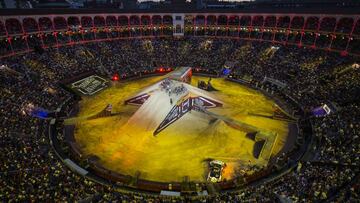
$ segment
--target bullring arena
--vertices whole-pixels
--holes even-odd
[[[98,156],[105,167],[123,174],[134,176],[138,172],[141,178],[157,181],[176,182],[181,182],[186,175],[193,181],[206,181],[207,169],[206,159],[220,159],[227,163],[227,167],[224,173],[224,178],[229,179],[235,178],[235,171],[246,170],[249,165],[261,168],[267,165],[268,160],[256,159],[253,154],[255,141],[246,138],[246,133],[228,126],[220,120],[210,124],[211,118],[198,112],[192,112],[182,118],[155,137],[147,131],[135,129],[143,126],[124,126],[133,115],[137,109],[123,104],[128,97],[137,91],[159,79],[157,77],[136,81],[132,81],[115,85],[109,89],[95,96],[83,99],[80,104],[79,118],[102,111],[107,102],[113,104],[113,112],[122,112],[119,116],[84,121],[79,123],[75,131],[75,138],[86,155],[92,154]],[[229,105],[221,113],[268,131],[276,132],[277,139],[273,150],[264,153],[278,154],[287,142],[289,123],[284,121],[255,116],[249,116],[249,111],[254,114],[257,112],[267,116],[272,116],[274,102],[257,92],[232,82],[227,82],[222,79],[213,79],[212,84],[218,88],[217,92],[222,101]],[[196,85],[199,78],[193,78],[192,83]],[[164,98],[168,104],[168,98]]]
[[[359,143],[360,32],[359,5],[355,3],[343,4],[329,4],[324,9],[310,3],[306,6],[278,3],[250,3],[248,8],[235,3],[223,3],[232,7],[200,8],[189,2],[171,2],[156,9],[62,9],[0,9],[0,144],[0,201],[11,202],[254,202],[359,202]],[[189,6],[184,9],[177,8],[178,4]],[[111,8],[115,2],[108,2]]]

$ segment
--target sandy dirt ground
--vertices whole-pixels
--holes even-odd
[[[85,155],[93,154],[99,157],[101,162],[105,167],[126,175],[134,175],[140,171],[140,178],[155,181],[182,181],[185,176],[189,176],[191,181],[206,181],[208,170],[207,164],[209,159],[218,159],[227,163],[223,177],[228,179],[234,177],[241,170],[253,165],[262,166],[268,164],[253,157],[253,151],[254,141],[245,137],[245,133],[227,126],[223,121],[209,122],[213,119],[202,113],[193,111],[187,114],[154,137],[152,133],[140,127],[128,124],[129,120],[140,107],[124,105],[124,101],[128,98],[139,93],[142,89],[154,84],[162,78],[153,77],[134,81],[113,83],[111,87],[91,97],[84,97],[80,104],[79,118],[91,116],[101,111],[110,102],[113,106],[113,112],[120,112],[119,116],[90,120],[78,119],[82,121],[76,124],[75,137]],[[209,93],[215,98],[225,103],[223,108],[210,110],[217,113],[278,134],[278,138],[273,151],[274,156],[280,152],[286,141],[288,134],[288,123],[284,121],[274,120],[262,117],[248,115],[248,113],[256,113],[266,115],[271,115],[273,111],[273,102],[260,93],[241,85],[222,79],[212,79],[212,85],[219,90]],[[192,80],[192,85],[196,86],[198,80],[208,81],[208,78],[194,76]]]

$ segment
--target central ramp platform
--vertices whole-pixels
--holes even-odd
[[[157,83],[141,92],[133,98],[127,100],[125,104],[141,105],[140,107],[128,121],[127,125],[146,131],[151,131],[155,135],[161,131],[191,110],[194,102],[199,102],[206,108],[213,108],[222,106],[222,102],[216,99],[212,98],[212,95],[205,91],[192,86],[188,84],[167,78]]]

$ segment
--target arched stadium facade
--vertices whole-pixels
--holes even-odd
[[[317,49],[339,52],[343,55],[351,54],[356,55],[360,54],[357,48],[360,39],[360,22],[359,15],[348,14],[280,13],[255,13],[213,12],[195,12],[183,13],[179,12],[169,13],[162,12],[148,13],[102,13],[98,12],[90,13],[72,13],[68,11],[63,12],[67,14],[53,14],[42,11],[43,14],[27,14],[19,16],[11,15],[0,16],[0,41],[2,46],[7,48],[1,51],[3,56],[16,53],[30,51],[34,45],[45,47],[56,47],[96,41],[102,41],[126,38],[166,37],[175,36],[181,37],[192,36],[201,37],[201,36],[259,41],[309,47]]]

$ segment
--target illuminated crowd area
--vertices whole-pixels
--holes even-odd
[[[264,10],[188,9],[181,7],[176,12],[171,10],[82,10],[58,9],[0,10],[0,202],[73,202],[80,201],[107,202],[282,202],[355,202],[359,200],[359,158],[360,110],[359,103],[360,88],[359,56],[360,16],[354,11],[315,9],[286,11],[282,8]],[[193,75],[192,88],[197,88],[200,81],[209,81],[217,91],[209,91],[210,96],[224,103],[222,108],[203,111],[212,116],[205,120],[201,112],[188,113],[155,136],[126,124],[141,107],[124,105],[124,101],[164,78],[178,67],[191,67]],[[255,155],[258,147],[257,143],[267,144],[268,139],[229,128],[236,121],[277,133],[272,150]],[[258,158],[266,155],[267,161]]]

